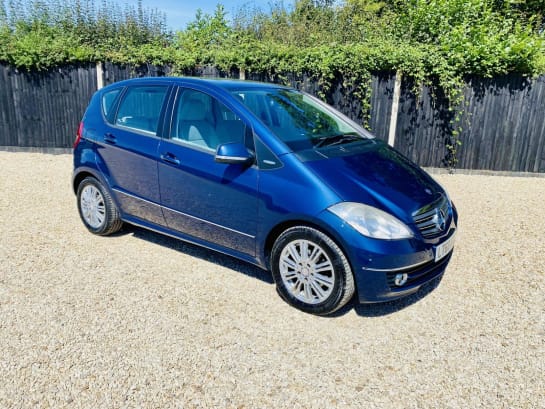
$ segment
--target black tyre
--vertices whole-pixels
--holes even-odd
[[[116,232],[120,230],[123,224],[119,216],[119,212],[109,193],[99,181],[92,177],[86,177],[79,185],[77,191],[77,201],[79,214],[83,222],[89,231],[98,235],[108,235]]]
[[[305,312],[320,315],[331,314],[343,306],[352,298],[355,288],[353,275],[347,259],[338,245],[325,234],[318,230],[307,226],[297,226],[284,231],[275,242],[271,254],[271,270],[279,293],[284,300],[293,306]]]

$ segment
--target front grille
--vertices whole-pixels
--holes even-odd
[[[413,220],[424,238],[434,238],[444,233],[448,225],[450,214],[450,207],[448,199],[444,194],[439,199],[428,205],[420,209],[413,214]]]

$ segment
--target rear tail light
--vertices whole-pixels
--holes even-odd
[[[73,146],[74,150],[75,149],[79,143],[81,139],[83,130],[83,122],[80,122],[77,132],[76,137]]]

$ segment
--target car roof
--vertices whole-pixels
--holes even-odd
[[[240,80],[232,79],[212,78],[182,77],[144,77],[142,78],[134,78],[114,83],[105,88],[120,86],[134,85],[139,83],[146,84],[152,83],[157,84],[165,83],[169,85],[174,84],[182,86],[185,85],[203,85],[209,88],[223,89],[227,91],[235,90],[256,89],[289,89],[289,87],[276,84],[252,81]]]

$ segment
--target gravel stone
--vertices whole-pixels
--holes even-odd
[[[112,237],[97,237],[86,231],[77,214],[75,197],[70,186],[72,156],[0,151],[0,408],[327,408],[545,408],[545,179],[470,175],[435,175],[450,193],[461,215],[454,257],[441,282],[429,286],[407,299],[380,305],[350,305],[331,318],[306,315],[284,303],[276,293],[269,273],[235,259],[130,226]]]

